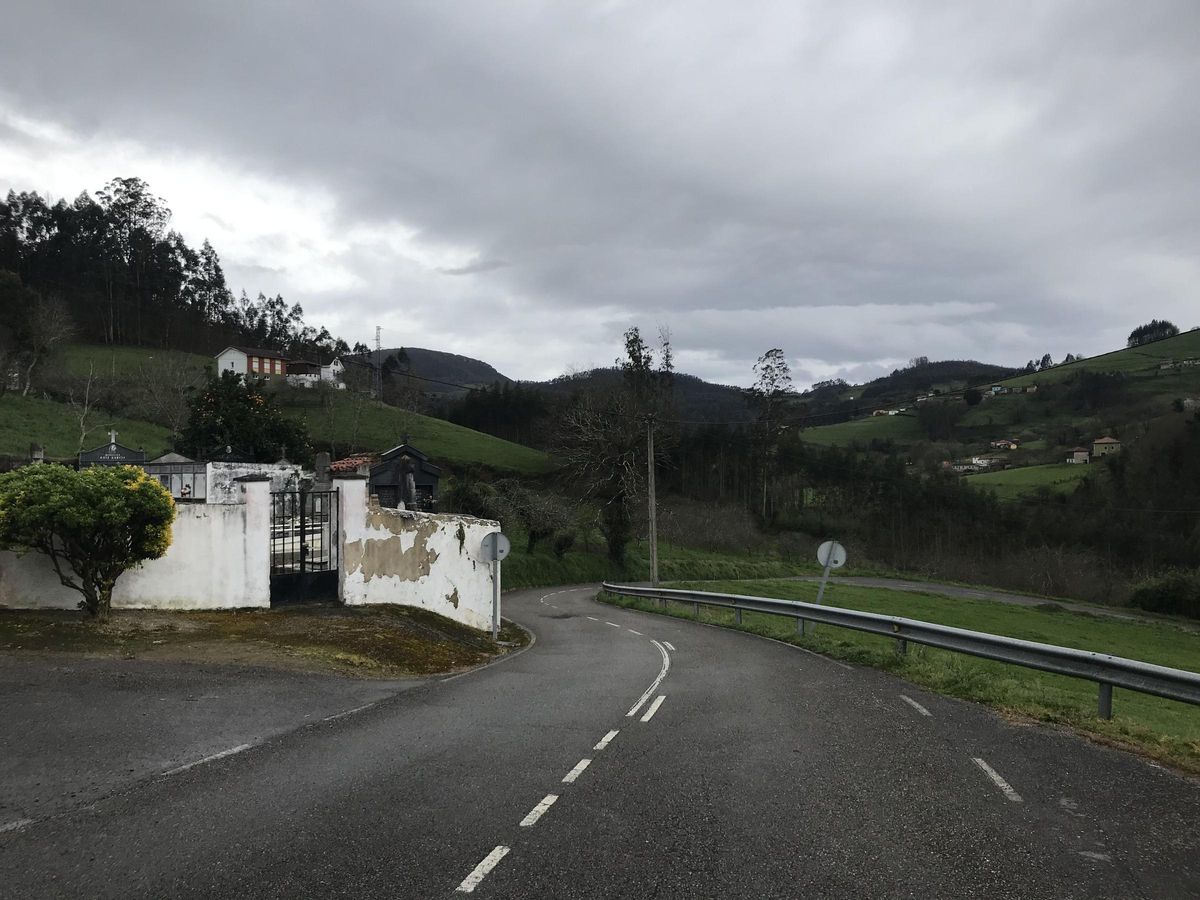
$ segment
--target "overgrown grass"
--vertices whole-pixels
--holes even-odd
[[[10,392],[0,399],[0,454],[26,459],[31,443],[42,443],[49,458],[63,458],[75,455],[79,449],[79,424],[77,415],[70,405],[36,397],[24,397]],[[90,449],[106,442],[108,429],[112,428],[119,432],[118,440],[121,444],[134,448],[144,448],[150,459],[166,450],[170,441],[167,429],[151,423],[115,416],[103,410],[93,409],[89,416],[89,425],[92,429],[83,442],[83,449]]]
[[[802,639],[796,635],[794,619],[745,612],[741,629],[783,640],[840,659],[884,669],[923,687],[959,698],[985,703],[1003,712],[1070,727],[1097,740],[1135,750],[1188,771],[1200,773],[1200,708],[1119,689],[1114,690],[1114,719],[1104,720],[1096,717],[1096,684],[912,644],[904,657],[895,652],[895,641],[831,626],[818,626]],[[826,591],[826,604],[905,617],[1029,640],[1107,653],[1194,671],[1200,669],[1200,635],[1169,624],[1121,622],[1052,608],[1032,608],[836,584]],[[716,592],[744,594],[813,602],[818,585],[802,582],[767,580],[754,582],[672,585]],[[701,621],[735,628],[733,611],[701,608]],[[663,613],[652,601],[629,598],[605,598],[622,606]],[[665,613],[691,619],[691,604],[670,603]]]
[[[1080,464],[1057,463],[1044,465],[1028,466],[966,476],[966,480],[973,486],[991,489],[1002,499],[1011,499],[1044,487],[1056,492],[1070,492],[1091,470],[1090,465]]]

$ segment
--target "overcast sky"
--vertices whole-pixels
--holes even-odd
[[[799,384],[834,376],[863,381],[918,355],[1022,364],[1030,357],[1111,350],[1141,321],[1164,316],[1186,329],[1200,322],[1200,2],[1114,2],[756,2],[461,2],[83,2],[7,0],[0,37],[0,186],[70,198],[115,176],[143,176],[174,210],[173,224],[190,242],[213,241],[234,291],[279,293],[348,341],[368,340],[381,324],[386,345],[425,346],[484,358],[512,377],[539,378],[614,361],[626,327],[670,327],[680,369],[714,380],[746,384],[754,358],[775,345],[786,350]]]

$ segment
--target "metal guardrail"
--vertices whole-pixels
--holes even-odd
[[[807,622],[827,624],[896,639],[898,652],[905,653],[908,641],[956,652],[1096,682],[1098,686],[1098,713],[1103,719],[1112,717],[1112,690],[1114,686],[1200,706],[1200,673],[1177,669],[1106,654],[1022,640],[909,619],[809,603],[750,596],[603,583],[604,591],[617,595],[691,603],[698,615],[700,605],[733,609],[739,625],[743,610],[795,618],[801,635]]]

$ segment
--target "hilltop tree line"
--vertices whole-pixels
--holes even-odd
[[[35,307],[68,323],[73,338],[88,343],[171,348],[207,353],[221,343],[242,343],[278,350],[296,358],[328,357],[351,349],[325,329],[306,324],[300,304],[288,304],[281,295],[235,295],[228,287],[218,254],[206,239],[197,249],[170,227],[171,210],[141,178],[115,178],[94,193],[51,204],[36,192],[10,192],[0,204],[0,269],[16,276],[29,294],[22,296],[9,287],[1,295],[3,322],[31,332],[28,311]]]

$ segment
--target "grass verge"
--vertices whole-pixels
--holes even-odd
[[[91,622],[75,611],[0,610],[0,651],[63,652],[94,657],[259,665],[329,672],[360,677],[422,676],[455,671],[484,663],[510,650],[491,641],[490,636],[424,610],[398,606],[354,607],[313,606],[267,610],[245,610],[210,612],[114,611],[106,623]],[[508,645],[523,646],[529,639],[524,631],[507,622],[499,638]]]
[[[989,705],[1007,715],[1064,726],[1097,741],[1137,752],[1192,773],[1200,774],[1200,708],[1120,689],[1114,690],[1114,719],[1102,720],[1096,714],[1096,687],[1093,683],[911,644],[906,656],[898,656],[893,640],[829,626],[816,626],[803,638],[796,636],[794,619],[744,612],[742,626],[735,626],[733,611],[701,608],[700,621],[775,638],[839,659],[883,669],[933,691]],[[1195,671],[1200,661],[1200,636],[1169,624],[1120,622],[1054,608],[1025,607],[837,584],[827,590],[824,602],[841,607],[911,618],[1034,641],[1102,652]],[[767,580],[754,582],[685,584],[671,586],[812,602],[818,586],[813,583]],[[664,611],[648,599],[601,597],[615,605],[692,619],[691,604],[669,603]]]

